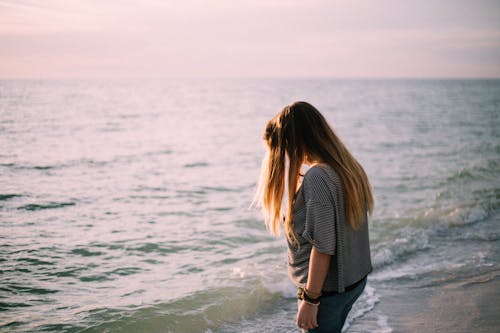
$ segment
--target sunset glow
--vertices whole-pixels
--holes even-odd
[[[377,2],[357,1],[262,1],[202,1],[198,0],[176,1],[65,1],[61,0],[33,1],[0,0],[0,78],[152,78],[175,77],[500,77],[500,5],[493,1],[400,1],[386,0]]]

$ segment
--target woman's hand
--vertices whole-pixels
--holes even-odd
[[[304,330],[314,329],[314,328],[318,327],[317,323],[318,305],[309,304],[304,301],[302,301],[299,307],[297,315],[297,326]]]

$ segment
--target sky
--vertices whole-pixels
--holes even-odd
[[[91,0],[0,0],[0,78],[151,78],[216,77],[393,78],[449,78],[500,77],[500,1],[482,0],[207,0],[117,0],[113,1]]]

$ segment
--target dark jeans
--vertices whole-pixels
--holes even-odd
[[[318,327],[314,329],[302,332],[317,333],[340,333],[344,324],[348,314],[351,310],[352,306],[362,293],[366,285],[367,279],[366,276],[361,283],[352,290],[339,294],[328,296],[321,296],[317,319]],[[301,301],[299,299],[299,306]]]

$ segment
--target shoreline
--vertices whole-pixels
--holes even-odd
[[[404,332],[451,332],[455,333],[466,332],[495,332],[500,326],[500,318],[498,314],[500,310],[500,276],[494,273],[476,277],[472,281],[453,282],[441,286],[401,289],[389,289],[381,288],[377,291],[381,294],[380,301],[376,306],[375,310],[383,315],[394,333]]]

